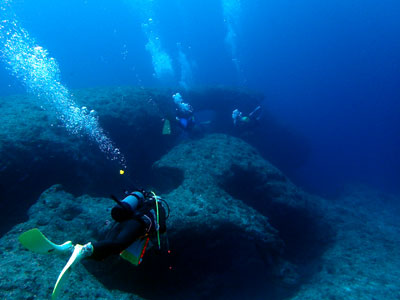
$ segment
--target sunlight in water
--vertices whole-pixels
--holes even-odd
[[[142,28],[148,39],[148,41],[145,48],[151,55],[154,72],[154,76],[158,79],[166,78],[174,75],[174,71],[172,65],[172,61],[169,55],[163,50],[160,39],[154,29],[153,19],[148,19],[148,21],[142,24]]]
[[[241,11],[241,0],[222,0],[222,6],[224,21],[226,27],[226,31],[225,42],[230,50],[231,54],[232,61],[235,66],[238,76],[242,76],[242,72],[239,59],[238,60],[237,39],[237,28],[239,27],[239,23]]]
[[[177,47],[179,52],[178,54],[178,58],[181,69],[181,74],[179,84],[179,86],[187,90],[188,90],[193,83],[193,80],[192,65],[188,58],[187,59],[187,55],[183,52],[181,43],[177,43]]]
[[[158,23],[155,17],[155,8],[156,2],[152,0],[124,0],[134,12],[139,14],[142,24],[141,23],[142,30],[147,40],[145,47],[151,57],[154,72],[152,76],[162,81],[172,79],[175,73],[174,71],[172,59],[162,46],[162,44],[159,33]]]

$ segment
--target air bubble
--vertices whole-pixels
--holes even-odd
[[[79,136],[87,135],[90,139],[98,144],[100,150],[105,153],[108,158],[119,162],[122,167],[126,168],[125,158],[115,146],[111,140],[104,132],[98,122],[97,117],[93,110],[89,112],[87,107],[78,108],[76,104],[67,88],[60,83],[60,70],[56,60],[48,55],[48,51],[41,46],[40,47],[24,28],[20,26],[13,12],[9,7],[7,1],[0,1],[0,2],[0,9],[6,12],[3,15],[3,24],[0,28],[0,34],[1,58],[4,62],[12,75],[21,81],[29,92],[41,99],[47,101],[48,105],[46,109],[53,111],[68,131]]]

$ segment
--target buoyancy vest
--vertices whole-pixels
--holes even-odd
[[[141,221],[145,224],[147,232],[152,233],[158,230],[160,233],[164,233],[166,230],[166,208],[164,202],[159,200],[153,197],[145,200],[140,207],[137,208],[134,214],[134,217]],[[157,218],[156,201],[158,201],[158,225],[157,222]]]
[[[116,206],[112,209],[111,214],[114,220],[118,222],[122,222],[131,219],[135,219],[141,222],[145,227],[148,234],[154,233],[158,230],[160,233],[164,233],[166,230],[166,221],[167,217],[166,210],[168,208],[164,200],[159,200],[162,198],[150,196],[145,197],[142,192],[134,192],[129,194]],[[157,222],[157,218],[156,201],[158,201],[158,225]]]

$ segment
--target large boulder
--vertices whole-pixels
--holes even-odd
[[[121,190],[134,179],[136,185],[144,185],[148,183],[149,171],[153,162],[158,159],[181,140],[181,131],[175,121],[176,108],[171,97],[175,90],[132,87],[116,87],[112,88],[94,88],[71,91],[78,106],[96,110],[100,124],[126,157],[129,177],[119,175],[119,165],[106,159],[106,155],[100,152],[97,145],[89,141],[87,137],[69,134],[57,118],[52,106],[39,100],[33,96],[21,95],[0,98],[0,107],[2,111],[0,118],[0,208],[5,214],[0,221],[0,234],[7,231],[12,225],[24,220],[26,212],[44,189],[53,184],[60,183],[70,192],[76,195],[87,193],[94,195],[103,195],[111,190]],[[220,88],[194,90],[183,94],[185,100],[193,105],[196,112],[213,121],[197,133],[197,137],[203,132],[232,132],[231,110],[237,107],[247,112],[263,100],[261,95],[239,90]],[[275,129],[278,133],[274,136],[267,135],[268,139],[275,143],[276,147],[269,147],[265,153],[272,160],[277,156],[273,152],[288,135],[276,129],[280,126],[266,118],[268,131]],[[167,136],[162,135],[163,119],[171,120],[172,134]],[[288,147],[287,143],[282,149],[297,148],[295,157],[299,157],[298,152],[299,147]],[[267,133],[262,132],[255,135]]]
[[[81,265],[76,267],[70,279],[65,299],[135,299],[141,297],[148,299],[213,299],[240,298],[253,299],[283,297],[291,294],[307,274],[301,268],[316,260],[329,241],[326,236],[328,227],[321,214],[318,199],[308,196],[295,186],[277,169],[262,158],[255,149],[239,139],[216,133],[196,141],[188,141],[175,147],[153,165],[153,189],[169,202],[171,214],[167,222],[170,254],[158,251],[154,245],[147,251],[143,262],[139,267],[135,267],[118,257],[111,257],[102,262],[86,260]],[[17,242],[18,235],[29,228],[37,227],[56,243],[71,240],[75,243],[83,243],[103,237],[112,224],[109,213],[113,204],[110,199],[85,196],[75,197],[56,185],[45,191],[29,211],[29,220],[16,226],[0,240],[2,258],[0,262],[0,297],[14,299],[48,299],[58,274],[67,260],[67,256],[33,254],[24,249]],[[295,252],[288,246],[296,248]]]
[[[171,205],[173,211],[178,211],[171,218],[184,219],[188,216],[199,224],[200,219],[209,224],[216,224],[230,220],[230,222],[252,231],[259,236],[268,232],[267,228],[272,228],[278,232],[277,236],[284,244],[283,248],[280,243],[279,251],[273,252],[276,247],[266,246],[270,251],[262,251],[263,255],[270,260],[274,253],[280,253],[279,257],[284,257],[289,261],[300,264],[311,261],[319,257],[331,239],[333,233],[324,216],[325,200],[308,194],[297,187],[279,170],[270,163],[261,157],[257,150],[242,140],[237,138],[221,134],[212,134],[202,139],[194,141],[188,141],[175,147],[153,165],[154,173],[153,182],[174,201]],[[264,222],[268,225],[260,226]]]

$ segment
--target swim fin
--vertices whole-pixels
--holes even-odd
[[[128,248],[121,252],[120,257],[128,261],[132,264],[136,266],[137,266],[141,263],[148,244],[149,242],[149,237],[145,237],[137,240],[128,247]]]
[[[43,235],[39,229],[35,228],[22,233],[18,238],[21,244],[26,248],[31,251],[42,254],[52,253],[53,252],[58,253],[62,253],[71,250],[73,246],[71,241],[68,241],[60,245],[54,243],[49,240]]]
[[[171,127],[170,122],[167,118],[166,120],[165,118],[163,127],[162,132],[163,135],[167,135],[171,134]]]
[[[89,243],[85,245],[81,245],[79,244],[75,245],[74,250],[66,265],[65,265],[58,278],[53,290],[52,295],[52,300],[56,300],[58,296],[63,287],[67,281],[69,277],[73,267],[76,264],[82,259],[85,257],[90,256],[93,251],[93,247],[92,247],[91,243]]]

